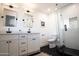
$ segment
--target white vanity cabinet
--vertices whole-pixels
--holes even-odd
[[[35,53],[40,51],[40,34],[36,33],[22,34],[24,33],[20,34],[22,33],[18,34],[0,34],[0,56],[14,56],[23,55],[27,55]]]
[[[10,55],[13,56],[18,56],[18,40],[16,39],[14,39],[10,41],[9,46],[9,57]]]
[[[31,54],[35,53],[36,52],[40,51],[40,38],[38,33],[34,33],[32,34],[28,34],[28,55]]]
[[[8,41],[4,40],[5,41],[0,41],[0,56],[8,56],[9,52],[8,54],[8,49],[9,45],[8,47]]]
[[[38,33],[31,33],[27,34],[21,34],[17,37],[19,37],[19,55],[29,55],[37,52],[40,51],[40,40],[39,42],[40,38],[38,37],[40,37]]]
[[[5,34],[1,34],[0,37],[0,55],[4,55],[2,56],[6,55],[13,56],[17,56],[18,54],[18,35],[11,35]]]
[[[27,55],[27,42],[28,38],[27,40],[27,34],[20,34],[19,37],[19,55]]]

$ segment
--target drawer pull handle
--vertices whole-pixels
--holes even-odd
[[[25,38],[25,36],[20,36],[23,38]]]
[[[27,50],[23,50],[20,52],[25,52]]]
[[[25,44],[25,42],[20,43],[23,44]]]

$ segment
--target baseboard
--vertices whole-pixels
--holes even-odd
[[[26,54],[29,56],[31,56],[32,55],[40,52],[40,50],[39,50]]]

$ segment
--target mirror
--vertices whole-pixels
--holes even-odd
[[[27,20],[27,24],[26,24],[28,28],[32,28],[33,26],[33,16],[28,14],[25,14]]]
[[[16,25],[16,12],[12,10],[6,9],[4,9],[5,19],[5,26],[10,27],[15,27]]]
[[[15,16],[7,15],[6,14],[6,19],[5,26],[14,27],[15,27]]]

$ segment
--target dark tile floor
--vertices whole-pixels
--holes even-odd
[[[57,47],[50,49],[49,46],[44,46],[46,47],[42,47],[41,50],[41,51],[49,54],[49,55],[56,56],[79,56],[79,50],[74,49],[63,46],[60,48]]]
[[[52,56],[70,56],[68,55],[63,53],[59,53],[57,50],[57,47],[53,48],[50,49],[49,46],[43,46],[45,47],[41,47],[41,52],[47,53],[48,54]]]
[[[50,49],[48,45],[40,48],[40,52],[38,53],[33,54],[30,56],[34,56],[40,54],[42,52],[48,54],[50,56],[79,56],[79,50],[76,50],[65,47],[66,46],[59,48],[58,47],[52,48]]]
[[[30,55],[30,56],[34,56],[40,54],[42,52],[48,54],[50,56],[69,56],[69,55],[61,53],[60,54],[57,50],[57,47],[50,49],[48,45],[40,48],[40,52]]]

